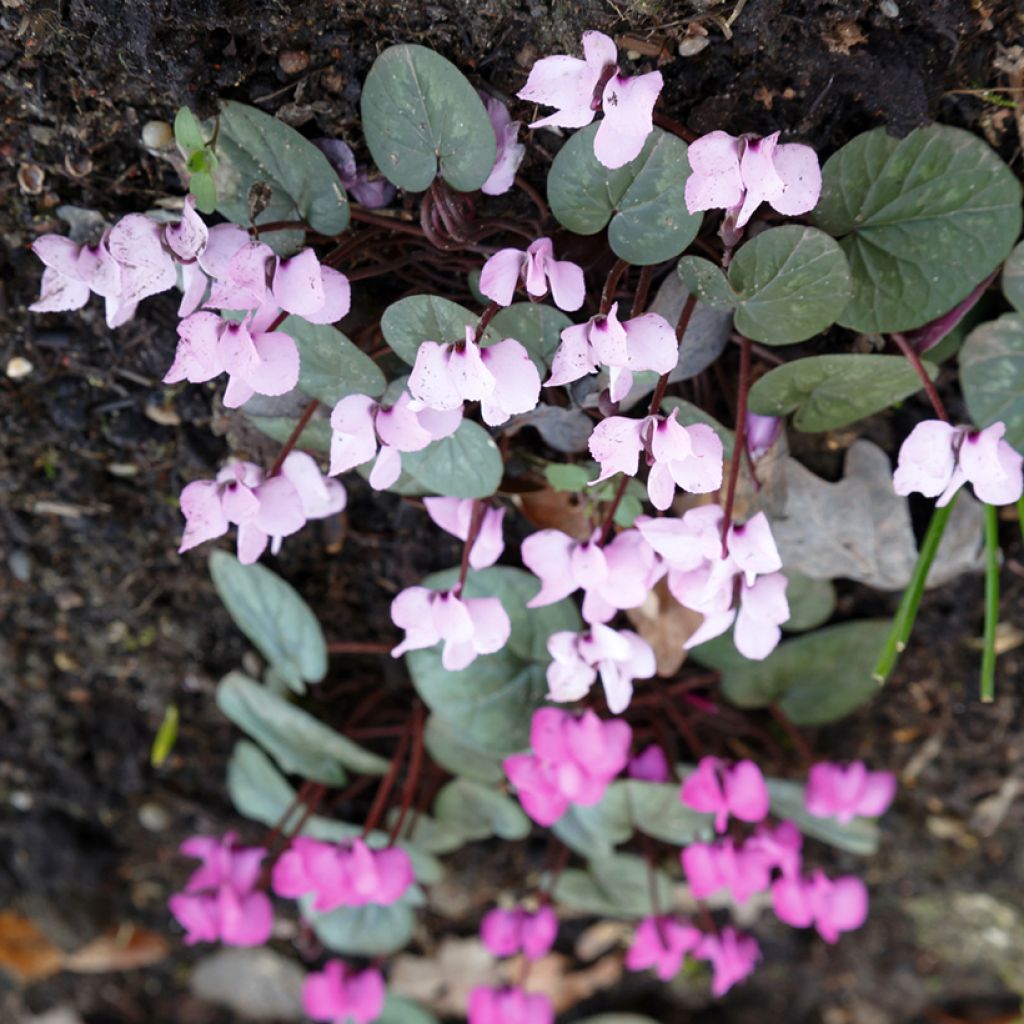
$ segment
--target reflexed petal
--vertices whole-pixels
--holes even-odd
[[[503,307],[511,304],[523,269],[524,261],[524,254],[520,249],[508,248],[498,251],[485,262],[479,281],[479,288],[482,294]]]
[[[295,388],[298,382],[300,365],[298,349],[291,336],[282,332],[257,333],[253,338],[253,344],[258,354],[259,362],[257,366],[243,374],[246,381],[256,393],[269,396],[274,396],[286,394]]]
[[[558,917],[552,907],[545,905],[532,914],[524,913],[522,919],[522,950],[527,959],[532,960],[540,959],[548,953],[554,944],[558,928]]]
[[[164,383],[174,383],[184,380],[194,383],[206,382],[224,371],[219,346],[220,333],[224,323],[216,314],[199,311],[179,322],[177,329],[179,338],[174,361],[164,378]]]
[[[273,927],[273,910],[269,899],[264,892],[251,892],[236,900],[225,900],[225,893],[231,891],[223,888],[220,892],[221,901],[221,938],[225,944],[241,947],[252,947],[264,945],[270,937]],[[225,913],[225,903],[232,908],[229,913]]]
[[[333,324],[345,317],[351,309],[351,285],[346,275],[328,266],[321,266],[320,271],[324,297],[323,305],[317,310],[305,315],[305,319],[314,324]]]
[[[563,55],[555,55],[536,61],[524,86],[516,95],[523,100],[557,108],[555,113],[530,124],[531,128],[549,125],[570,128],[581,128],[593,121],[594,113],[591,103],[594,90],[602,69],[590,67],[585,61]]]
[[[305,524],[306,520],[302,500],[293,484],[283,476],[275,476],[266,480],[254,490],[259,502],[259,509],[254,521],[256,526],[271,536],[288,536],[300,530]]]
[[[471,347],[480,352],[483,368],[495,382],[493,390],[482,398],[481,414],[486,424],[494,426],[505,422],[511,415],[530,412],[538,405],[541,384],[539,374],[526,349],[515,339],[506,339],[481,350],[467,342],[466,350],[468,354]]]
[[[58,272],[61,276],[81,281],[80,256],[84,247],[64,236],[53,234],[47,234],[36,239],[32,244],[31,249],[43,263],[45,267]]]
[[[473,328],[468,327],[466,343],[462,349],[453,348],[448,357],[447,366],[450,380],[463,401],[485,400],[495,394],[497,384],[495,376],[484,362],[480,346],[472,341]]]
[[[368,478],[368,483],[376,490],[382,490],[391,487],[398,479],[401,473],[401,454],[399,450],[387,445],[382,445]]]
[[[219,359],[225,370],[232,375],[236,374],[246,377],[257,368],[260,362],[260,355],[245,322],[237,322],[221,321],[218,348]],[[207,318],[214,314],[198,313],[194,317],[204,317],[201,322],[197,320],[197,325],[208,331],[210,322]]]
[[[610,366],[626,366],[628,361],[627,332],[617,318],[618,303],[613,303],[607,315],[593,317],[587,326],[587,337],[597,361]]]
[[[627,320],[623,325],[627,340],[627,366],[634,371],[648,370],[662,374],[670,373],[676,366],[678,359],[678,344],[673,327],[662,317],[654,312]]]
[[[200,307],[204,299],[209,281],[197,263],[183,264],[181,268],[183,293],[177,313],[178,317],[187,317]]]
[[[501,129],[496,129],[497,153],[495,163],[488,178],[481,187],[481,191],[487,195],[496,196],[504,194],[512,188],[516,173],[525,156],[526,146],[518,142],[519,121],[504,125]]]
[[[510,620],[500,600],[495,597],[468,598],[465,603],[472,622],[472,640],[476,651],[481,654],[490,654],[502,649],[508,641],[511,631]]]
[[[406,631],[406,636],[402,642],[392,650],[392,656],[397,657],[406,651],[435,646],[441,638],[433,618],[431,604],[435,593],[425,587],[409,587],[400,592],[392,602],[390,610],[392,620],[397,627]]]
[[[247,231],[233,224],[223,223],[209,228],[207,246],[198,258],[199,265],[207,275],[218,280],[227,278],[231,259],[243,246],[250,243],[250,237]]]
[[[584,273],[581,267],[571,261],[550,259],[547,266],[547,275],[554,303],[559,308],[567,312],[574,312],[582,307],[585,299],[585,286]]]
[[[588,442],[588,446],[592,455],[601,465],[601,474],[593,483],[606,479],[618,472],[623,472],[630,476],[636,475],[641,447],[641,429],[644,421],[616,416],[603,419],[594,429]]]
[[[940,420],[930,420],[917,424],[901,445],[898,457],[898,464],[893,477],[894,492],[898,495],[904,496],[916,491],[927,497],[938,497],[950,482],[956,465],[953,442],[958,432],[956,428]]]
[[[416,410],[416,416],[419,423],[430,435],[433,440],[441,440],[454,434],[463,420],[463,410],[461,406],[450,410],[439,410],[428,408],[420,408]]]
[[[618,56],[617,48],[614,40],[607,35],[595,30],[588,30],[583,33],[582,44],[585,59],[587,64],[599,73],[609,64],[616,64]]]
[[[768,201],[777,212],[787,216],[795,216],[810,212],[816,205],[820,196],[822,181],[817,153],[810,147],[802,144],[784,144],[776,147],[774,158],[774,167],[782,183],[782,191]]]
[[[352,395],[339,400],[330,416],[332,429],[330,474],[334,475],[351,469],[372,459],[377,452],[377,441],[374,425],[375,400],[366,395]]]
[[[545,386],[554,386],[567,384],[596,371],[598,367],[598,363],[592,351],[588,338],[589,331],[587,323],[566,327],[561,333],[561,341],[553,357],[550,378],[545,382]]]
[[[979,500],[992,505],[1006,505],[1014,503],[1020,499],[1024,485],[1022,470],[1024,458],[1002,439],[1006,426],[1000,421],[981,431],[967,433],[961,445],[959,455],[959,465],[972,485]]]
[[[90,289],[88,285],[64,275],[52,268],[47,267],[42,274],[40,297],[28,307],[31,312],[61,312],[81,309],[87,302],[90,295]]]
[[[466,602],[450,592],[436,592],[431,601],[431,613],[435,627],[439,635],[447,641],[458,643],[472,640],[474,632],[473,620]]]
[[[164,229],[164,239],[171,250],[183,261],[188,263],[196,259],[206,248],[208,241],[208,228],[195,209],[196,200],[194,196],[190,195],[186,197],[180,221],[175,225],[166,225]]]
[[[724,131],[714,131],[691,143],[688,150],[688,158],[692,172],[685,184],[685,200],[690,214],[715,208],[729,209],[736,206],[742,201],[744,189],[740,168],[739,141]]]
[[[578,588],[571,570],[571,554],[576,543],[572,538],[558,530],[547,529],[535,532],[524,540],[521,549],[521,557],[524,565],[541,580],[541,590],[526,604],[529,609],[553,603],[567,596]]]
[[[324,304],[325,297],[319,260],[312,249],[307,248],[292,257],[278,260],[273,277],[272,291],[274,299],[280,307],[290,313],[305,317],[321,309]]]
[[[635,77],[613,75],[604,88],[602,100],[603,119],[594,138],[594,155],[608,169],[618,169],[638,157],[653,126],[653,109],[663,84],[662,73],[655,71]]]
[[[752,584],[756,575],[776,572],[783,567],[767,518],[763,512],[759,512],[743,524],[730,526],[727,541],[729,556],[735,563],[737,568],[745,574],[747,585]]]
[[[762,201],[771,202],[782,195],[784,188],[783,181],[775,169],[774,158],[779,132],[760,139],[746,139],[740,163],[740,168],[745,192],[744,199],[736,218],[736,228],[743,228]]]
[[[212,481],[194,481],[186,486],[181,493],[180,500],[181,510],[186,519],[186,524],[179,549],[180,554],[208,540],[221,536],[228,531],[229,524],[222,507],[220,487]]]
[[[382,443],[403,452],[419,451],[427,447],[433,439],[430,433],[422,426],[417,414],[411,407],[412,401],[408,392],[403,391],[391,409],[377,411],[375,423],[377,433]]]
[[[473,569],[479,570],[493,566],[504,551],[503,524],[505,509],[488,507],[484,513],[477,539],[470,552],[470,564]]]
[[[724,794],[731,814],[743,821],[754,823],[761,821],[769,813],[770,799],[761,771],[755,763],[749,760],[741,760],[725,772]]]
[[[463,397],[456,385],[449,368],[450,347],[430,341],[423,341],[418,349],[413,369],[409,377],[408,388],[413,397],[432,409],[444,411],[462,408]]]
[[[161,244],[161,226],[143,214],[130,214],[123,217],[111,230],[107,239],[107,246],[111,255],[121,268],[121,285],[120,298],[122,303],[131,303],[166,290],[176,285],[177,276],[174,260]]]

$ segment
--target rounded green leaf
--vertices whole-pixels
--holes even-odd
[[[798,359],[773,369],[755,383],[749,392],[749,408],[756,414],[782,416],[794,411],[794,425],[803,432],[814,432],[836,429],[885,409],[919,391],[922,385],[912,366],[901,356],[851,354],[818,356]],[[939,370],[933,365],[925,362],[926,370],[933,379]]]
[[[432,714],[427,721],[424,734],[424,741],[428,753],[435,762],[453,774],[488,785],[493,785],[503,781],[504,775],[500,757],[488,751],[483,751],[465,743],[460,733],[443,718]]]
[[[985,428],[1000,420],[1006,424],[1006,441],[1020,452],[1024,452],[1024,313],[1005,314],[997,320],[975,328],[966,339],[959,355],[960,379],[970,415],[976,425]]]
[[[593,236],[609,224],[609,244],[617,256],[635,265],[653,265],[679,255],[692,242],[701,224],[701,214],[690,215],[684,197],[685,182],[690,173],[686,144],[675,136],[655,128],[648,137],[639,156],[621,168],[609,171],[594,155],[593,140],[599,125],[595,123],[572,135],[553,161],[547,185],[551,210],[560,223],[574,233]]]
[[[550,660],[546,645],[549,634],[562,630],[577,631],[582,627],[576,607],[569,599],[539,609],[527,609],[526,604],[539,590],[539,580],[519,569],[496,567],[469,574],[463,594],[468,597],[494,596],[500,598],[513,626],[508,644],[497,654],[478,657],[469,667],[457,672],[448,671],[441,665],[440,647],[408,652],[406,661],[416,689],[434,713],[457,731],[466,746],[494,756],[504,756],[528,747],[530,721],[533,711],[542,704],[547,688],[545,669]],[[458,578],[458,570],[451,570],[425,578],[423,585],[436,589],[450,588]]]
[[[466,326],[475,326],[479,320],[479,315],[450,300],[435,295],[415,295],[398,300],[386,309],[381,319],[381,329],[388,344],[397,355],[412,366],[421,343],[428,340],[439,343],[464,342]],[[493,327],[488,327],[480,341],[485,345],[500,340]]]
[[[1018,312],[1024,313],[1024,241],[1015,247],[1008,258],[1003,268],[1002,275],[1002,288],[1006,297]]]
[[[434,804],[434,816],[438,822],[451,828],[470,840],[480,840],[495,836],[508,841],[521,840],[531,831],[531,822],[515,800],[492,786],[488,786],[463,778],[448,781],[439,793]]]
[[[630,811],[626,787],[620,779],[608,786],[599,803],[587,806],[572,803],[565,813],[552,825],[552,832],[559,840],[584,857],[610,856],[616,847],[632,838],[635,828]]]
[[[377,57],[362,87],[361,110],[365,139],[378,169],[395,185],[411,192],[425,192],[438,173],[456,190],[468,192],[478,189],[489,177],[496,158],[496,140],[485,107],[473,87],[455,66],[435,52],[419,45],[405,44],[390,47]]]
[[[560,333],[574,322],[563,312],[553,307],[538,303],[524,302],[513,304],[499,311],[491,321],[490,326],[499,339],[511,338],[521,342],[542,375],[546,372],[560,342]]]
[[[222,101],[216,149],[219,160],[213,176],[216,183],[218,210],[232,222],[249,225],[249,190],[259,181],[271,187],[269,204],[256,220],[256,224],[303,219],[313,230],[325,235],[336,235],[347,227],[349,219],[348,199],[339,177],[322,152],[294,129],[278,119],[250,106],[233,101]]]
[[[651,870],[644,858],[633,854],[615,853],[608,856],[594,857],[588,863],[587,870],[569,869],[562,872],[555,885],[553,895],[556,901],[578,911],[603,916],[632,920],[651,915],[654,911],[651,894]],[[663,871],[653,868],[653,884],[659,909],[673,904],[673,890],[671,881]]]
[[[864,332],[901,331],[927,324],[961,300],[1006,258],[1021,228],[1021,188],[1011,170],[981,138],[957,128],[934,125],[915,130],[902,140],[889,137],[881,127],[856,137],[824,164],[822,195],[813,215],[816,225],[840,240],[853,276],[853,297],[838,321],[845,326]]]
[[[207,144],[200,123],[188,106],[179,109],[175,117],[173,129],[176,142],[186,156],[190,155],[205,148]]]
[[[222,679],[217,689],[217,703],[222,712],[266,749],[285,772],[329,785],[338,785],[346,780],[345,768],[357,773],[380,775],[388,769],[389,762],[348,739],[264,686],[239,672],[231,672]]]
[[[683,846],[700,839],[710,838],[712,819],[710,815],[699,813],[684,805],[679,798],[679,786],[673,783],[656,783],[639,780],[620,780],[616,785],[622,785],[626,791],[629,809],[634,823],[639,830],[652,837],[676,846]]]
[[[465,419],[454,433],[418,452],[402,453],[403,478],[407,489],[398,493],[434,494],[463,498],[484,498],[496,493],[501,481],[503,465],[499,449],[488,432],[478,424]]]
[[[299,351],[300,360],[299,389],[330,408],[347,395],[362,394],[376,397],[384,393],[387,381],[372,359],[358,348],[343,334],[331,326],[313,324],[295,315],[288,317],[278,330],[292,337]]]
[[[326,913],[318,913],[312,909],[310,896],[299,900],[305,918],[309,921],[318,939],[331,951],[345,955],[370,957],[391,955],[405,947],[411,939],[414,925],[413,908],[405,898],[391,905],[369,904],[362,906],[344,906]]]
[[[304,682],[319,682],[327,672],[327,651],[322,631],[314,614],[291,585],[260,564],[242,565],[234,556],[222,551],[213,551],[209,559],[209,570],[218,593],[235,623],[264,656],[278,674],[295,692],[305,692]]]
[[[821,625],[831,617],[836,607],[836,591],[830,580],[812,578],[787,568],[785,572],[787,580],[786,595],[790,610],[790,618],[782,625],[787,632],[803,632]]]

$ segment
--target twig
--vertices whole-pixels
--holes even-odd
[[[300,437],[319,405],[318,399],[313,399],[307,407],[280,451],[267,476],[272,477],[278,473],[287,457],[295,447]]]
[[[750,340],[744,337],[741,342],[738,392],[735,436],[722,524],[722,558],[728,556],[727,539],[728,531],[731,525],[742,450],[745,444],[747,399],[748,398],[750,369]]]

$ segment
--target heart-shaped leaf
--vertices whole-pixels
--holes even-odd
[[[429,340],[439,343],[464,342],[466,326],[475,326],[479,320],[479,315],[452,301],[433,295],[416,295],[400,299],[387,308],[381,318],[381,329],[388,344],[397,355],[410,365],[414,364],[421,342]],[[480,343],[487,345],[499,340],[499,336],[491,325],[485,331]]]
[[[749,393],[749,408],[756,414],[782,416],[794,411],[794,425],[803,432],[816,432],[839,428],[887,408],[922,389],[920,379],[907,361],[901,356],[861,354],[804,357],[774,368],[754,384]],[[934,365],[924,363],[926,369],[933,380],[938,371]]]
[[[757,708],[777,704],[793,722],[799,725],[817,725],[836,720],[850,713],[878,692],[871,672],[890,628],[889,620],[861,620],[828,627],[785,641],[762,661],[749,661],[737,652],[728,634],[694,648],[690,654],[696,661],[722,672],[722,690],[728,700],[740,707]]]
[[[582,627],[575,605],[568,599],[543,608],[529,609],[525,605],[540,589],[536,577],[519,569],[496,567],[469,574],[464,592],[465,597],[495,596],[501,600],[513,628],[507,645],[495,654],[478,657],[468,668],[451,673],[442,666],[439,647],[408,652],[406,661],[416,689],[434,713],[458,731],[465,745],[493,756],[504,756],[528,747],[531,715],[541,704],[547,691],[545,671],[550,659],[546,645],[549,634],[562,630],[577,631]],[[423,584],[434,589],[450,588],[457,580],[458,569],[426,577]]]
[[[499,311],[493,318],[490,326],[500,339],[512,338],[520,342],[526,350],[542,375],[547,371],[555,351],[560,343],[560,332],[573,323],[565,313],[553,307],[539,303],[523,302],[513,304]]]
[[[640,155],[620,169],[610,171],[595,157],[593,140],[599,125],[595,123],[571,136],[553,161],[547,184],[552,213],[564,227],[580,235],[594,235],[609,225],[609,244],[617,256],[635,265],[653,265],[677,256],[691,243],[701,225],[701,214],[690,215],[684,197],[685,182],[690,173],[686,144],[675,136],[655,128],[648,136]]]
[[[330,326],[312,324],[298,316],[289,316],[279,329],[293,338],[299,351],[300,361],[299,389],[331,408],[342,398],[354,394],[363,394],[377,397],[385,391],[386,379],[371,358],[358,348],[341,332]]]
[[[1014,248],[1003,267],[1002,276],[1002,288],[1006,297],[1018,312],[1024,313],[1024,241]]]
[[[313,911],[310,897],[303,897],[300,901],[304,916],[323,945],[334,952],[345,955],[370,957],[387,956],[397,952],[410,942],[415,921],[413,906],[407,895],[392,905],[369,904],[361,906],[346,906],[324,913]]]
[[[222,551],[214,551],[209,557],[209,570],[218,593],[236,624],[264,656],[282,679],[296,692],[305,692],[305,682],[318,682],[325,676],[327,668],[326,644],[318,621],[308,606],[290,585],[270,570],[260,564],[242,565],[237,558]]]
[[[574,910],[601,916],[632,920],[651,915],[654,911],[651,890],[655,890],[659,909],[671,906],[673,897],[671,880],[660,869],[650,869],[644,858],[633,854],[615,853],[608,856],[594,857],[588,862],[587,870],[569,869],[562,872],[555,885],[553,895],[555,900]],[[653,870],[653,887],[650,875]]]
[[[786,596],[790,610],[790,617],[782,626],[788,632],[803,632],[821,625],[831,617],[836,607],[836,591],[830,580],[816,579],[791,570],[787,565],[785,572],[787,580]]]
[[[464,420],[453,434],[417,452],[402,453],[403,475],[395,486],[388,489],[405,494],[433,494],[463,498],[482,498],[495,494],[501,481],[503,465],[498,447],[487,431],[475,422]]]
[[[361,110],[366,141],[377,167],[391,183],[410,192],[425,192],[438,174],[458,191],[469,192],[478,189],[489,177],[496,158],[496,139],[485,109],[475,89],[455,66],[435,52],[419,45],[406,44],[389,47],[378,56],[363,84]]]
[[[1020,452],[1024,452],[1024,313],[1005,314],[997,320],[975,328],[964,343],[959,355],[961,383],[971,418],[980,427],[984,428],[1000,420],[1006,424],[1005,440]]]
[[[730,265],[727,277],[717,266],[700,257],[683,257],[677,268],[686,285],[710,306],[735,309],[735,328],[752,339],[770,345],[786,345],[805,340],[833,324],[849,300],[852,286],[846,259],[838,244],[826,234],[813,228],[796,225],[789,225],[764,231],[741,247]]]
[[[901,331],[926,324],[961,300],[1005,259],[1021,230],[1021,188],[1012,172],[983,140],[963,130],[935,124],[915,130],[902,140],[890,137],[881,127],[857,136],[824,164],[822,194],[814,213],[815,224],[839,240],[849,260],[854,286],[853,296],[838,322],[862,332]]]
[[[314,230],[325,235],[336,235],[347,227],[349,219],[348,198],[339,178],[322,152],[294,129],[278,119],[250,106],[233,101],[222,101],[216,150],[219,158],[214,174],[219,212],[238,225],[249,225],[249,191],[255,183],[266,183],[272,190],[268,204],[256,220],[257,224],[279,221],[303,220]],[[274,236],[267,236],[267,241],[274,242]]]
[[[487,785],[495,785],[503,781],[504,775],[500,757],[466,744],[458,731],[443,718],[433,714],[428,717],[424,735],[425,746],[431,758],[442,767],[453,774]]]
[[[635,827],[627,801],[627,791],[620,782],[613,782],[606,790],[598,804],[587,806],[571,804],[565,813],[552,825],[552,832],[561,841],[577,853],[585,857],[611,856],[616,846],[631,840]]]
[[[439,823],[455,830],[470,840],[480,840],[495,836],[508,841],[521,840],[529,834],[532,824],[517,802],[501,791],[464,778],[449,781],[439,793],[434,804],[434,816]]]
[[[329,785],[339,785],[346,780],[345,768],[357,773],[380,775],[387,770],[390,762],[366,750],[322,723],[305,711],[239,672],[232,672],[223,678],[217,688],[217,703],[221,711],[269,752],[284,772]]]

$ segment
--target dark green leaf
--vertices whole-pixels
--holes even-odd
[[[326,642],[316,617],[299,595],[287,582],[260,564],[243,565],[233,556],[221,551],[213,551],[209,560],[210,573],[217,591],[236,624],[293,690],[302,694],[305,689],[304,682],[318,682],[325,676],[327,668]]]
[[[602,798],[596,805],[586,806],[571,804],[566,812],[552,827],[553,834],[577,853],[586,857],[611,856],[615,847],[630,840],[634,834],[635,828],[630,811],[626,786],[621,782],[613,782],[606,790]]]
[[[617,256],[635,265],[653,265],[677,256],[691,243],[701,225],[701,214],[689,214],[684,197],[685,182],[690,173],[686,143],[656,127],[648,137],[640,155],[620,169],[610,171],[594,156],[593,139],[599,125],[595,123],[571,136],[555,158],[548,176],[548,196],[553,215],[569,230],[582,235],[594,235],[608,225],[609,244]]]
[[[921,383],[912,366],[901,356],[859,354],[815,356],[797,359],[773,369],[755,383],[749,394],[750,410],[756,414],[781,416],[795,411],[794,425],[803,432],[816,432],[839,428],[892,406],[920,390]],[[925,363],[926,370],[933,379],[938,373],[936,366]]]
[[[529,819],[515,800],[492,786],[488,786],[463,778],[449,781],[439,793],[434,804],[434,816],[439,823],[453,829],[470,840],[479,840],[495,836],[508,841],[521,840],[529,834],[532,826]]]
[[[997,320],[975,328],[964,343],[959,356],[961,384],[971,417],[977,426],[984,428],[1000,420],[1006,424],[1006,441],[1020,452],[1024,452],[1024,313],[1005,314]]]
[[[864,332],[901,331],[926,324],[961,300],[1005,259],[1021,230],[1021,188],[1012,172],[983,140],[963,130],[935,124],[915,130],[902,140],[889,137],[881,127],[856,137],[828,160],[823,169],[823,193],[813,216],[818,226],[841,241],[853,274],[853,298],[841,316],[840,324]]]
[[[499,311],[492,320],[490,325],[498,338],[513,338],[523,345],[542,374],[546,372],[560,341],[561,331],[570,326],[572,321],[565,313],[550,306],[537,303],[525,302],[513,304]]]
[[[378,397],[385,391],[386,379],[371,358],[359,349],[341,332],[330,326],[313,324],[295,315],[288,317],[278,330],[293,337],[299,350],[300,362],[299,389],[331,408],[342,398],[355,393]]]
[[[829,580],[815,579],[791,570],[787,567],[785,571],[787,582],[786,596],[790,607],[790,618],[782,627],[788,632],[800,632],[812,629],[825,623],[833,614],[836,604],[836,595],[835,588]]]
[[[487,180],[496,159],[496,139],[485,109],[474,88],[455,66],[435,52],[419,45],[392,46],[378,56],[363,84],[361,103],[363,127],[368,147],[378,168],[393,184],[410,192],[425,192],[438,173],[457,191],[472,192]]]
[[[470,574],[463,594],[468,597],[495,596],[501,600],[513,627],[507,647],[495,654],[479,657],[463,671],[449,672],[441,665],[440,648],[412,651],[405,657],[417,691],[434,712],[458,732],[466,746],[494,756],[505,756],[528,746],[530,718],[548,690],[544,671],[550,659],[546,645],[549,634],[562,630],[578,631],[582,626],[574,604],[569,599],[539,609],[526,609],[526,602],[540,589],[537,579],[524,571],[499,566]],[[423,584],[436,590],[452,586],[458,577],[457,569],[427,577]]]
[[[203,214],[211,214],[216,210],[217,198],[216,186],[213,177],[210,172],[205,170],[193,174],[189,183],[190,192],[196,198],[196,209]]]
[[[435,762],[453,774],[488,785],[500,784],[505,779],[500,757],[466,744],[458,731],[443,718],[432,714],[427,721],[424,738],[427,751]]]
[[[1019,313],[1024,313],[1024,242],[1020,242],[1011,252],[1003,268],[1002,275],[1002,288],[1006,297]]]
[[[563,871],[556,882],[553,895],[556,901],[578,911],[603,916],[632,920],[653,914],[648,866],[644,858],[632,854],[617,853],[602,857],[594,857],[588,863],[588,870],[570,869]],[[654,869],[654,881],[659,909],[671,906],[673,899],[672,882],[660,869]]]
[[[415,486],[413,493],[432,494],[463,498],[483,498],[494,494],[501,481],[503,466],[498,447],[485,429],[472,421],[464,420],[454,434],[432,444],[419,452],[403,453],[402,458],[403,473],[409,477]]]
[[[257,181],[268,184],[272,191],[270,201],[256,223],[303,220],[314,230],[325,235],[336,235],[348,226],[349,211],[346,193],[336,172],[319,149],[284,122],[250,106],[233,101],[222,101],[217,149],[220,159],[215,175],[219,211],[232,222],[244,225],[249,223],[248,198],[250,189]]]

